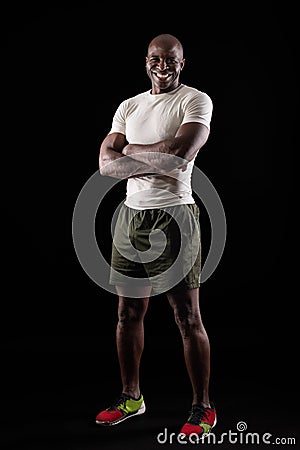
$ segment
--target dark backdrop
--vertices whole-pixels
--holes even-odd
[[[41,6],[25,4],[2,10],[1,25],[2,181],[2,242],[3,280],[1,310],[2,389],[5,402],[2,411],[4,448],[62,448],[67,449],[118,448],[126,445],[156,448],[156,434],[167,425],[176,432],[190,407],[191,391],[185,370],[179,334],[164,295],[152,298],[145,322],[145,349],[141,370],[141,381],[148,404],[148,418],[113,431],[95,429],[93,417],[119,393],[120,384],[114,337],[117,307],[116,297],[99,286],[85,273],[77,258],[72,241],[72,216],[76,200],[85,183],[98,169],[99,145],[109,130],[114,111],[122,100],[150,88],[145,71],[145,57],[148,43],[156,34],[166,32],[176,35],[183,42],[186,64],[181,81],[209,94],[213,101],[214,109],[209,140],[197,157],[196,164],[211,180],[222,201],[227,221],[227,240],[222,258],[214,273],[201,287],[201,306],[212,349],[211,396],[219,410],[219,432],[236,429],[237,421],[246,421],[249,431],[267,432],[280,436],[296,436],[296,410],[294,399],[296,388],[296,305],[294,259],[295,254],[294,152],[297,142],[298,83],[296,69],[296,33],[295,12],[287,6],[280,9],[270,2],[262,6],[197,6],[155,4],[134,7],[84,2],[70,6]],[[110,193],[97,213],[96,232],[99,246],[106,255],[110,249],[109,225],[115,208],[125,196],[125,185],[122,181]],[[195,197],[201,210],[203,254],[207,254],[211,239],[210,221],[200,199]]]

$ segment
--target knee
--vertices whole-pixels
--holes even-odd
[[[118,316],[118,325],[121,327],[129,326],[133,326],[134,324],[138,324],[142,322],[144,318],[145,312],[143,307],[137,303],[138,304],[122,305],[119,307]]]
[[[200,332],[202,327],[201,320],[200,316],[197,313],[189,311],[190,310],[183,308],[185,309],[178,310],[174,310],[174,315],[175,321],[178,327],[183,334],[184,336],[188,336],[193,333],[196,332]]]

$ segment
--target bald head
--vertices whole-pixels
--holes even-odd
[[[183,48],[181,42],[174,36],[170,34],[161,34],[153,38],[148,47],[148,55],[153,47],[157,47],[176,50],[178,53],[178,55],[182,60],[183,56]]]
[[[175,89],[179,86],[179,81],[180,73],[184,67],[185,61],[183,57],[183,49],[181,43],[175,36],[168,34],[161,34],[153,38],[148,47],[148,52],[146,58],[146,67],[147,73],[152,83],[152,88],[151,93],[154,95],[169,92]]]

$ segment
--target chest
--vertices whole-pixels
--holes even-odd
[[[159,102],[154,102],[134,105],[128,112],[126,119],[126,135],[129,142],[134,143],[147,144],[174,137],[183,120],[184,112],[180,104],[177,104],[170,100],[171,101]]]

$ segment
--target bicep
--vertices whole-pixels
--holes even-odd
[[[104,139],[100,147],[99,158],[99,162],[100,168],[112,161],[121,157],[122,150],[127,143],[125,135],[121,133],[109,133]]]
[[[188,160],[192,160],[196,154],[206,142],[208,138],[209,134],[209,128],[205,125],[201,123],[193,122],[189,122],[191,123],[186,123],[180,126],[176,134],[175,139],[177,143],[177,155],[183,158]]]
[[[105,152],[111,150],[121,153],[123,149],[127,142],[126,139],[125,135],[121,133],[114,132],[107,135],[104,139],[100,147],[100,153]]]

